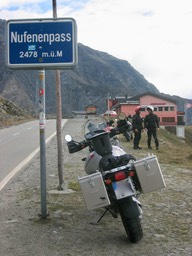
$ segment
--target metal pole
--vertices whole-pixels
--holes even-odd
[[[109,120],[109,110],[110,112],[109,103],[109,92],[107,98],[107,103],[108,115],[108,122]]]
[[[42,70],[40,71],[39,72],[39,121],[40,141],[40,171],[41,191],[41,212],[40,217],[43,218],[47,218],[48,214],[47,213],[46,194],[46,155],[45,136],[45,72],[46,71]]]
[[[59,190],[63,190],[65,185],[63,175],[64,177],[64,169],[63,152],[62,141],[61,137],[62,133],[61,131],[62,127],[61,123],[62,117],[62,108],[61,91],[60,72],[59,70],[56,70],[55,74],[56,76],[56,87],[57,111],[57,140],[58,158],[58,168],[59,184],[58,188]],[[57,18],[57,7],[56,0],[53,0],[53,18]]]

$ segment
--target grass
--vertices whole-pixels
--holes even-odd
[[[159,129],[158,132],[158,137],[160,146],[160,150],[158,151],[154,150],[150,151],[148,151],[147,146],[147,135],[146,133],[142,133],[142,137],[140,142],[140,146],[143,148],[142,153],[146,153],[147,154],[151,152],[152,153],[156,154],[160,162],[164,164],[172,164],[177,165],[183,168],[191,169],[192,167],[192,126],[187,126],[185,134],[186,138],[180,138],[164,129]],[[132,146],[133,142],[126,142],[124,137],[122,135],[119,137],[120,143],[127,153],[128,152],[130,151],[130,145]],[[155,144],[152,138],[152,147],[155,148]]]
[[[80,191],[80,186],[78,182],[76,181],[77,182],[73,181],[71,182],[70,182],[68,187],[70,188],[68,189],[71,189],[75,191]]]
[[[184,168],[192,170],[192,158],[189,157],[192,155],[192,127],[186,127],[186,138],[182,139],[161,128],[158,132],[158,136],[160,144],[160,151],[153,150],[150,152],[157,155],[160,163],[167,164],[165,171],[167,183],[167,188],[161,191],[157,191],[141,196],[141,202],[143,203],[144,215],[143,223],[146,240],[151,236],[151,241],[155,246],[158,242],[163,246],[169,246],[172,239],[178,243],[185,243],[190,244],[191,239],[190,234],[190,214],[189,210],[191,205],[190,194],[191,184],[189,184],[190,180],[191,172],[187,170],[183,172],[177,171]],[[52,194],[48,195],[47,206],[51,216],[46,221],[35,218],[30,218],[37,225],[44,223],[54,227],[63,227],[70,232],[76,226],[83,231],[85,223],[80,219],[88,217],[84,203],[79,184],[76,180],[72,179],[69,184],[69,188],[75,191],[75,193],[65,195]],[[18,207],[21,207],[21,202],[25,203],[25,206],[28,211],[39,211],[40,206],[39,189],[26,189],[20,191],[20,197],[18,201]],[[136,151],[132,149],[133,142],[127,142],[123,136],[119,136],[120,144],[127,153],[140,156],[148,154],[147,143],[147,137],[146,133],[142,133],[141,147],[144,149]],[[74,162],[66,163],[65,168],[66,173],[73,172],[81,167],[81,159],[77,154]],[[112,222],[110,218],[106,218],[102,223],[104,228],[110,230]],[[118,229],[119,222],[115,222],[112,226]],[[178,170],[173,170],[175,166],[171,169],[171,165],[176,165]],[[63,230],[59,228],[59,233]],[[154,146],[154,142],[151,144]]]
[[[186,141],[190,144],[191,144],[192,147],[192,126],[187,126],[185,129],[185,131]]]

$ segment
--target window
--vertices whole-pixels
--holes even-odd
[[[163,111],[163,107],[159,107],[159,111]]]
[[[175,121],[175,117],[162,117],[162,122],[165,123],[174,123]]]
[[[180,125],[184,125],[185,124],[184,117],[185,116],[178,116],[178,119],[177,124]]]
[[[164,111],[169,111],[169,107],[164,107]]]
[[[174,106],[170,107],[170,111],[174,111],[174,107],[172,107]]]

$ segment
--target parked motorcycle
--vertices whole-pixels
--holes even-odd
[[[122,133],[128,142],[132,140],[133,138],[133,134],[132,123],[126,119],[126,114],[122,112],[114,119],[115,118],[108,118],[108,120],[106,121],[104,121],[97,126],[100,126],[100,129],[102,129],[106,131],[109,131],[114,129],[113,125],[117,126],[116,127],[117,133],[118,134]],[[110,138],[111,138],[112,145],[116,145],[119,146],[119,142],[117,136],[112,135]],[[98,130],[98,127],[97,128]]]
[[[130,122],[125,119],[119,119],[117,122],[117,127],[120,128],[123,126],[124,128],[125,126],[128,127],[124,130],[123,134],[126,139],[128,142],[132,140],[133,139],[133,135],[132,135],[133,133],[132,126],[131,122]]]
[[[89,132],[99,131],[99,130],[108,132],[110,137],[111,144],[116,146],[120,146],[120,144],[117,135],[126,131],[127,129],[127,124],[126,126],[122,126],[120,130],[117,126],[116,128],[112,126],[114,122],[113,120],[107,121],[109,122],[104,121],[97,123],[98,121],[96,118],[96,122],[92,120],[90,121],[88,121],[86,128]]]
[[[141,187],[137,176],[133,162],[135,159],[132,155],[126,154],[124,150],[117,146],[111,145],[110,137],[120,133],[117,127],[109,132],[102,130],[90,129],[94,125],[89,125],[89,131],[85,136],[85,140],[78,142],[74,141],[70,135],[65,136],[70,154],[74,153],[83,149],[89,146],[89,153],[85,159],[85,172],[89,175],[79,179],[85,202],[88,210],[104,207],[105,211],[104,213],[98,221],[99,222],[108,211],[116,218],[120,214],[126,233],[130,241],[134,243],[138,242],[143,236],[141,223],[142,213],[141,204],[137,198],[140,192]]]
[[[99,208],[104,208],[105,210],[98,222],[104,217],[107,212],[110,212],[113,217],[116,218],[120,215],[126,233],[130,242],[135,243],[142,239],[143,235],[141,221],[143,212],[141,203],[138,200],[138,196],[142,193],[148,193],[165,187],[165,183],[161,171],[157,158],[153,155],[136,161],[135,157],[130,154],[128,154],[119,146],[112,145],[110,138],[122,132],[123,130],[117,126],[109,131],[97,128],[99,126],[87,123],[85,128],[86,132],[84,140],[80,142],[74,141],[70,135],[66,135],[65,138],[68,147],[69,153],[75,153],[87,147],[89,148],[89,154],[83,159],[85,162],[84,169],[87,175],[78,179],[86,206],[88,210],[93,210]]]
[[[133,133],[132,124],[131,122],[127,120],[126,114],[124,112],[120,112],[118,116],[117,122],[117,126],[119,129],[120,131],[121,127],[124,127],[124,131],[122,133],[128,142],[132,140],[133,138]],[[125,128],[126,126],[126,130]]]

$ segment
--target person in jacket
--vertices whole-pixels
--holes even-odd
[[[133,149],[138,150],[136,149],[141,149],[141,147],[139,145],[141,137],[141,133],[143,129],[143,120],[141,116],[140,117],[141,109],[142,109],[141,106],[137,106],[139,107],[136,107],[135,111],[135,115],[133,115],[132,120],[132,127],[134,135],[133,144]]]
[[[147,135],[148,139],[147,140],[147,144],[149,149],[152,149],[151,144],[151,140],[153,135],[153,137],[155,142],[156,148],[157,151],[159,148],[159,142],[157,136],[157,130],[159,127],[159,119],[157,115],[153,113],[154,109],[153,106],[148,106],[147,108],[148,114],[145,116],[144,121],[144,128],[147,129]]]

